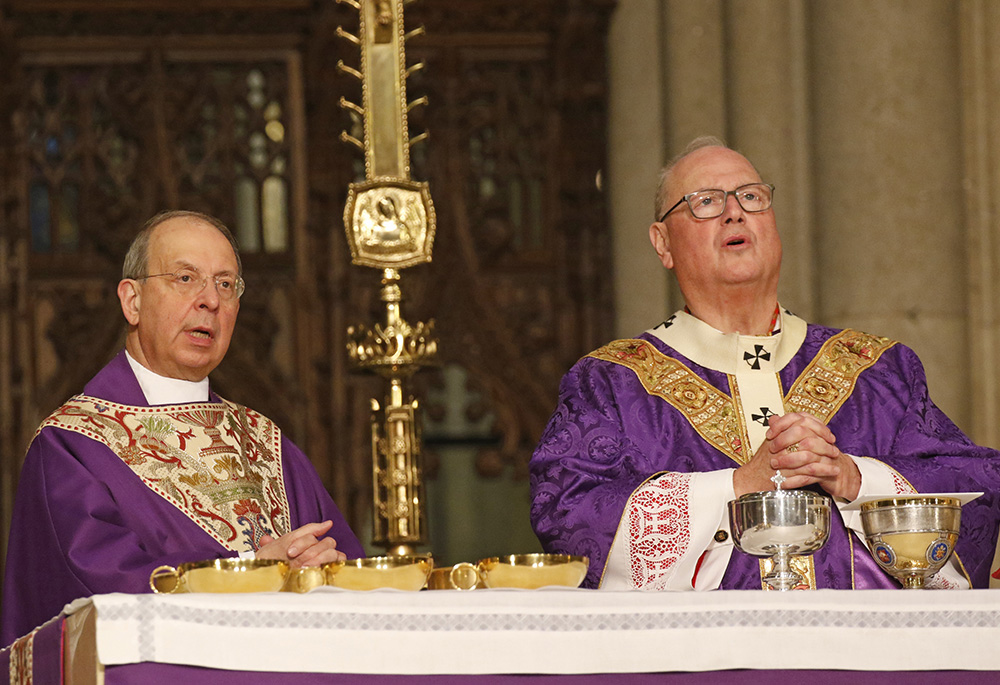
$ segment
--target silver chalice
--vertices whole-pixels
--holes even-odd
[[[795,490],[782,490],[778,481],[779,490],[748,493],[729,503],[730,526],[734,543],[741,551],[753,556],[773,559],[773,569],[762,580],[774,589],[784,592],[806,583],[806,579],[790,567],[791,555],[809,555],[820,549],[829,538],[831,509],[829,498],[811,491]]]

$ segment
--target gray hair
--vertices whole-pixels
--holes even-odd
[[[661,170],[655,197],[654,220],[658,220],[669,200],[667,196],[667,187],[670,176],[676,166],[683,158],[700,149],[707,147],[722,147],[731,149],[721,138],[709,135],[695,138],[678,154],[671,158]]]
[[[224,235],[232,247],[238,266],[238,276],[242,277],[242,264],[237,242],[231,231],[221,220],[200,212],[189,210],[168,210],[156,214],[145,223],[131,243],[124,260],[122,275],[122,279],[140,279],[148,276],[148,260],[149,242],[152,234],[156,227],[170,219],[179,218],[187,218],[197,220],[208,224],[214,227]]]

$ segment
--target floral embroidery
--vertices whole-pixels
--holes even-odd
[[[673,397],[680,403],[693,410],[702,409],[708,400],[708,393],[696,383],[690,382],[679,382],[672,390]]]
[[[897,343],[893,340],[847,329],[826,341],[820,351],[791,387],[784,400],[786,412],[804,412],[812,414],[825,423],[829,421],[853,392],[857,379],[862,372],[874,364],[884,352]]]
[[[152,490],[171,503],[225,547],[233,551],[252,551],[258,549],[260,537],[265,534],[278,536],[290,530],[289,507],[283,479],[280,430],[267,418],[240,405],[228,402],[156,407],[135,407],[100,401],[81,395],[73,398],[51,415],[39,429],[49,426],[79,433],[107,445]]]
[[[619,364],[631,369],[649,393],[661,397],[681,412],[704,439],[738,463],[743,464],[748,458],[744,450],[746,433],[741,412],[737,410],[732,398],[697,376],[681,362],[665,355],[645,340],[630,339],[614,341],[587,356]]]

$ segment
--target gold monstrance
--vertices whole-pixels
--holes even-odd
[[[426,103],[426,97],[407,103],[405,83],[408,75],[424,66],[422,62],[406,68],[404,45],[407,38],[423,33],[422,27],[404,34],[403,0],[337,0],[358,9],[361,19],[357,37],[338,27],[337,34],[361,48],[360,72],[338,62],[338,68],[362,83],[362,106],[341,98],[340,104],[364,120],[364,142],[344,132],[340,138],[364,150],[366,181],[350,184],[344,219],[353,264],[383,269],[381,299],[386,305],[386,323],[369,328],[360,325],[348,328],[350,358],[358,368],[378,373],[390,382],[383,407],[372,398],[371,437],[373,465],[373,543],[387,548],[389,555],[413,555],[417,546],[427,544],[417,400],[405,396],[404,383],[418,368],[435,362],[437,343],[433,336],[433,321],[410,326],[401,316],[400,269],[430,261],[436,224],[434,211],[427,185],[410,180],[409,147],[427,136],[426,132],[410,140],[406,115],[415,106]]]

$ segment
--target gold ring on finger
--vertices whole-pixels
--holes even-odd
[[[801,448],[798,442],[797,442],[785,448],[787,453],[792,453],[797,451]]]

